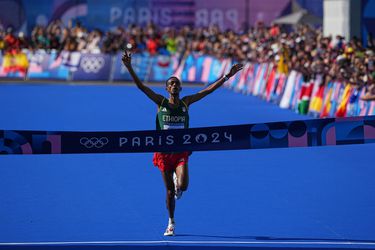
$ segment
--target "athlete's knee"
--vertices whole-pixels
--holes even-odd
[[[174,199],[175,191],[175,190],[168,189],[167,192],[167,199]]]

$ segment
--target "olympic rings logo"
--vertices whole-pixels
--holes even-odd
[[[97,148],[101,148],[108,144],[109,140],[107,137],[100,137],[102,138],[92,137],[93,138],[82,137],[80,140],[80,144],[86,147],[87,148],[93,148],[93,147]]]
[[[83,57],[80,65],[84,72],[89,73],[98,73],[103,67],[105,63],[105,62],[104,58],[100,57]]]

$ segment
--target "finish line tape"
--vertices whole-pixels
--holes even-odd
[[[109,132],[84,132],[72,131],[54,132],[50,131],[6,130],[0,130],[0,154],[62,154],[113,153],[154,152],[208,151],[215,150],[259,149],[274,148],[303,147],[355,144],[375,143],[375,116],[365,116],[363,117],[333,118],[251,124],[241,125],[209,127],[155,131],[157,130],[139,131]]]

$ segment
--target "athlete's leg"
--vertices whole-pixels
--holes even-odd
[[[188,164],[186,163],[178,166],[175,171],[177,176],[177,188],[181,190],[182,191],[186,191],[188,188],[189,181]]]
[[[161,171],[164,182],[166,189],[166,203],[169,214],[169,218],[172,219],[174,218],[175,205],[175,201],[174,197],[175,193],[175,189],[173,181],[173,171]]]
[[[175,187],[173,181],[173,175],[174,171],[162,171],[162,176],[165,184],[166,190],[166,203],[169,214],[168,226],[164,234],[164,236],[172,236],[174,235],[175,227],[174,215],[175,207],[175,197],[174,199],[175,193]]]

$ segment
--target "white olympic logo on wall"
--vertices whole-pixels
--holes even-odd
[[[82,137],[80,140],[80,144],[86,147],[87,148],[94,148],[92,147],[100,148],[104,147],[107,143],[108,145],[109,139],[106,137],[100,137],[102,138],[92,137],[93,138]]]
[[[83,57],[80,64],[81,68],[87,73],[98,73],[103,67],[105,63],[105,61],[103,57]]]

